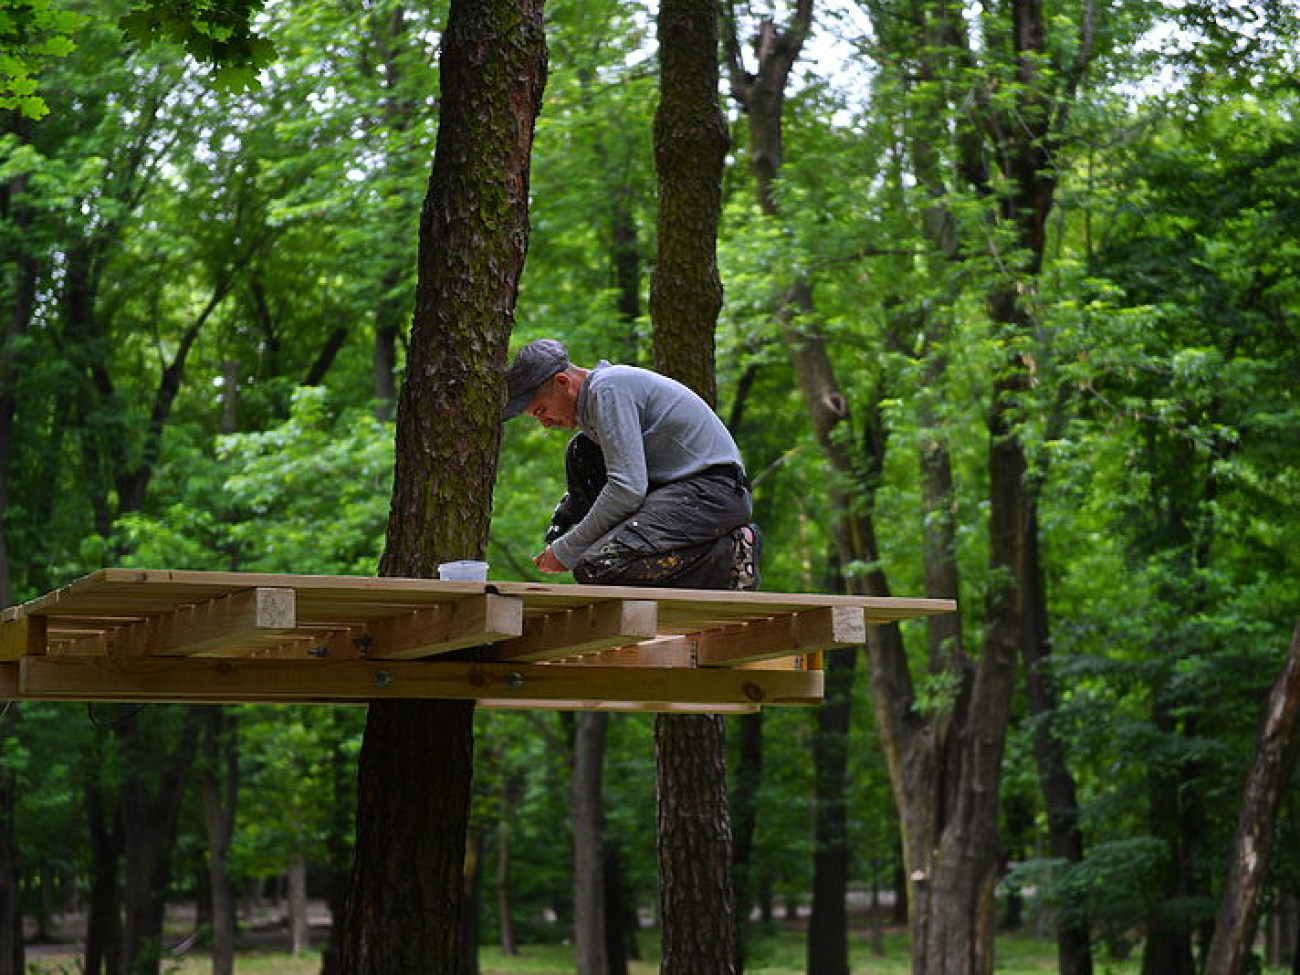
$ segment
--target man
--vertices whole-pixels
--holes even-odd
[[[725,425],[699,396],[679,382],[647,370],[600,361],[592,370],[573,365],[562,342],[544,338],[523,346],[507,372],[506,421],[525,412],[544,426],[579,430],[566,450],[567,493],[555,510],[544,549],[533,561],[542,572],[572,571],[577,582],[594,584],[757,589],[762,538],[751,523],[752,501],[740,453]]]

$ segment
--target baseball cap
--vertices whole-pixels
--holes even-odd
[[[520,349],[506,374],[508,399],[503,414],[503,420],[508,420],[523,413],[529,405],[537,389],[550,378],[569,368],[570,362],[566,348],[561,342],[553,339],[540,339],[529,343]]]

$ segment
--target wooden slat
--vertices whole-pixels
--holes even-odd
[[[6,613],[6,618],[0,621],[0,661],[15,660],[28,655],[45,654],[47,635],[47,624],[44,617],[35,617],[13,610]]]
[[[499,661],[541,661],[582,654],[613,646],[620,646],[639,639],[651,639],[657,635],[657,603],[647,600],[615,600],[527,618],[522,636],[500,644],[484,658]]]
[[[696,666],[691,638],[683,636],[670,636],[632,645],[610,648],[565,661],[565,665],[584,666],[639,667],[689,668]]]
[[[836,606],[800,612],[734,627],[702,633],[697,636],[696,658],[700,666],[717,667],[807,653],[839,646],[861,645],[866,640],[866,624],[863,609],[849,606]]]
[[[391,698],[423,698],[561,701],[609,701],[695,705],[768,705],[815,704],[821,700],[823,681],[821,672],[736,670],[652,670],[509,663],[491,664],[455,661],[390,662],[255,660],[137,657],[25,657],[19,662],[21,698],[132,701],[284,702],[293,701],[352,701]]]
[[[723,704],[693,705],[661,702],[643,703],[639,702],[583,700],[577,701],[550,701],[530,699],[511,700],[495,699],[480,699],[477,704],[478,708],[492,710],[520,710],[595,711],[621,713],[652,713],[715,714],[734,715],[755,713],[762,710],[760,705]]]
[[[216,655],[246,651],[249,646],[268,641],[292,631],[296,625],[296,593],[291,587],[255,587],[203,602],[181,606],[155,617],[108,630],[59,646],[60,654],[71,656],[175,656]]]
[[[367,628],[366,656],[372,659],[398,660],[429,656],[467,647],[484,645],[521,636],[524,631],[523,600],[495,595],[477,595],[472,597],[445,603],[371,623]]]
[[[16,662],[0,662],[0,701],[11,701],[20,698],[20,665]]]

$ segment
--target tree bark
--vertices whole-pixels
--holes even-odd
[[[236,923],[234,894],[229,871],[229,856],[234,827],[239,783],[237,721],[237,712],[220,706],[212,706],[205,712],[202,739],[202,801],[208,846],[208,880],[211,904],[212,944],[212,975],[232,975],[234,967]]]
[[[1229,865],[1228,878],[1221,897],[1214,933],[1205,960],[1204,971],[1223,975],[1243,975],[1255,969],[1253,949],[1262,898],[1273,851],[1277,814],[1300,752],[1300,625],[1294,631],[1287,660],[1265,703],[1254,755],[1246,780]]]
[[[14,825],[17,784],[13,769],[7,766],[0,769],[0,975],[22,975],[26,970],[23,918],[18,891],[19,865]],[[19,707],[16,702],[0,703],[0,741],[16,739],[18,733]]]
[[[535,120],[546,73],[541,0],[453,0],[441,42],[441,116],[429,186],[421,217],[417,293],[408,364],[398,404],[394,494],[380,575],[433,578],[440,560],[483,556],[486,546],[501,429],[502,380],[519,281],[527,248],[529,165]],[[351,975],[445,975],[465,970],[460,936],[472,758],[473,702],[384,700],[370,705],[360,761],[356,852],[341,944],[341,969]],[[421,774],[434,759],[437,774]]]
[[[662,933],[661,975],[730,975],[734,970],[732,939],[732,910],[729,866],[730,826],[726,813],[725,766],[722,747],[723,719],[716,715],[675,715],[668,719],[661,715],[655,726],[658,798],[659,898]]]
[[[763,775],[763,711],[741,716],[732,726],[739,730],[730,802],[733,839],[732,872],[733,876],[737,975],[743,974],[748,941],[748,921],[755,899],[755,884],[753,860],[754,838],[757,825],[758,797]]]
[[[124,747],[124,767],[126,775],[121,795],[125,881],[124,885],[123,970],[131,975],[157,975],[161,968],[164,913],[185,782],[197,750],[203,707],[191,706],[174,720],[163,710],[142,711],[132,715],[114,728]]]
[[[712,0],[661,0],[657,30],[660,66],[660,101],[653,123],[658,192],[658,247],[650,294],[655,367],[691,387],[711,405],[716,401],[713,335],[723,295],[716,260],[717,230],[721,212],[721,179],[729,138],[717,95],[718,10]],[[658,793],[658,849],[663,975],[731,975],[734,968],[730,825],[726,809],[724,723],[718,715],[657,715],[655,726]]]
[[[602,797],[602,772],[609,715],[602,711],[577,714],[571,781],[574,839],[574,920],[577,975],[606,975],[608,967],[607,946],[607,925],[611,922],[605,915],[604,819]]]
[[[305,854],[299,851],[294,853],[287,872],[286,884],[287,890],[287,918],[290,937],[290,955],[297,959],[310,950],[310,935],[307,916],[307,876],[308,864]]]
[[[847,892],[851,854],[848,832],[848,769],[849,739],[852,711],[852,686],[856,668],[857,650],[841,650],[827,655],[825,674],[825,697],[816,714],[817,730],[812,744],[815,781],[815,809],[813,890],[806,949],[808,975],[849,975]]]

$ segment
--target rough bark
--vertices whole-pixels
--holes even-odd
[[[729,138],[717,94],[718,17],[716,4],[706,0],[661,0],[658,22],[660,73],[660,101],[654,117],[654,150],[658,191],[658,237],[656,261],[650,287],[649,308],[654,327],[654,360],[656,369],[685,383],[712,405],[716,398],[714,374],[713,335],[722,301],[722,287],[716,263],[716,240],[721,211],[721,179]]]
[[[659,900],[662,929],[661,975],[730,975],[734,972],[730,872],[730,825],[726,814],[725,769],[722,746],[723,718],[716,715],[675,715],[655,721],[658,801]]]
[[[660,64],[660,101],[653,124],[658,191],[658,255],[651,283],[650,308],[654,330],[655,367],[685,383],[712,404],[715,400],[713,337],[722,296],[716,261],[716,238],[721,209],[721,176],[729,136],[717,97],[718,12],[711,0],[661,0],[658,21]],[[655,726],[658,791],[658,849],[663,975],[731,975],[734,969],[730,825],[726,808],[723,718],[709,715],[658,715]]]
[[[453,0],[441,44],[441,115],[428,191],[421,216],[417,290],[408,364],[399,399],[393,501],[380,575],[433,578],[439,561],[483,556],[486,546],[500,436],[501,382],[528,237],[529,158],[545,74],[545,43],[540,0]],[[472,702],[385,700],[369,707],[358,780],[357,845],[341,943],[341,968],[350,975],[445,975],[465,970],[461,943],[464,869],[472,764]]]
[[[1214,933],[1206,956],[1204,970],[1219,975],[1243,975],[1254,970],[1254,945],[1263,895],[1275,841],[1275,827],[1280,805],[1300,752],[1300,626],[1296,626],[1286,662],[1265,703],[1254,754],[1243,790],[1243,798],[1230,857],[1227,881],[1221,897]]]
[[[608,722],[608,713],[592,712],[577,715],[571,778],[571,794],[574,836],[574,921],[577,975],[606,975],[608,965],[607,950],[607,931],[604,852],[604,820],[602,798],[602,771]]]

